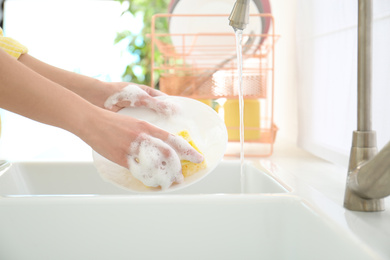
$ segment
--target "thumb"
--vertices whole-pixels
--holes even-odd
[[[190,161],[194,163],[200,163],[204,161],[204,156],[201,154],[195,149],[183,138],[181,136],[169,135],[168,140],[167,138],[166,143],[170,145],[176,152],[181,160],[186,160]]]

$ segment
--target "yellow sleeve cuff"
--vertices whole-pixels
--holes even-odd
[[[14,57],[18,59],[21,55],[27,53],[28,51],[27,47],[26,47],[17,41],[11,38],[3,36],[1,28],[0,29],[0,48],[4,49],[7,53]]]

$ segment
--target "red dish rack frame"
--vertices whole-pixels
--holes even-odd
[[[217,100],[216,105],[228,100],[238,99],[237,79],[237,67],[235,37],[233,29],[231,33],[214,32],[209,27],[206,32],[199,31],[194,33],[180,32],[171,32],[157,29],[156,24],[163,22],[169,23],[173,19],[202,19],[203,24],[208,24],[207,19],[210,19],[210,25],[216,22],[227,23],[228,14],[155,14],[152,19],[151,37],[152,57],[156,56],[156,51],[161,53],[159,61],[154,58],[151,64],[152,76],[151,81],[152,87],[158,85],[160,90],[170,95],[183,96],[204,101]],[[274,17],[270,14],[251,14],[251,18],[258,17],[268,19],[270,26],[269,32],[262,34],[251,32],[247,33],[244,29],[242,44],[244,62],[243,67],[244,100],[258,100],[260,108],[258,112],[260,118],[258,127],[245,127],[245,131],[259,132],[256,137],[249,140],[245,139],[245,148],[244,152],[246,157],[261,157],[270,156],[273,152],[273,147],[278,129],[274,122],[274,84],[275,44],[279,36],[275,34]],[[226,156],[239,156],[239,141],[229,140]],[[228,130],[238,130],[240,126],[227,126]],[[156,78],[158,73],[160,76],[157,85]],[[223,115],[223,111],[219,110],[219,114]]]

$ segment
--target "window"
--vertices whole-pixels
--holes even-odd
[[[297,50],[298,70],[299,144],[307,150],[321,157],[347,167],[352,138],[352,133],[357,127],[357,39],[357,0],[351,0],[315,0],[299,0],[297,4]],[[377,133],[378,149],[382,148],[390,139],[390,104],[389,100],[390,94],[390,52],[387,46],[390,46],[390,37],[387,33],[390,29],[390,2],[386,0],[374,0],[373,5],[373,52],[372,56],[373,68],[372,80],[373,90],[372,96],[373,112],[373,128]]]
[[[58,67],[107,81],[120,81],[123,72],[130,59],[134,58],[128,53],[122,53],[124,41],[119,44],[114,44],[116,33],[122,31],[126,27],[135,26],[139,27],[139,23],[134,17],[120,16],[125,7],[116,1],[78,0],[6,0],[4,6],[4,34],[14,38],[29,48],[29,54],[45,62]],[[3,129],[0,141],[0,158],[11,160],[91,160],[91,149],[77,137],[63,130],[36,122],[6,111],[1,111]]]

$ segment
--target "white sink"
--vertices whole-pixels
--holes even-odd
[[[102,180],[97,172],[96,168],[90,163],[32,163],[24,162],[14,164],[10,170],[0,178],[0,195],[39,195],[88,194],[101,195],[136,194],[134,193],[117,187]],[[288,190],[268,175],[260,172],[253,166],[249,163],[245,164],[243,177],[245,185],[241,188],[240,164],[236,161],[226,161],[218,165],[216,169],[202,180],[186,188],[165,194],[192,194],[241,193],[242,188],[244,193],[284,193]]]
[[[181,194],[136,195],[122,190],[102,181],[91,164],[85,163],[15,163],[0,179],[0,244],[0,259],[18,260],[51,259],[61,260],[110,259],[120,260],[125,259],[215,260],[288,259],[373,259],[372,252],[353,237],[344,232],[324,215],[307,204],[298,196],[292,194],[281,183],[250,165],[246,167],[246,179],[251,181],[251,185],[244,185],[244,194],[240,190],[239,162],[221,162],[216,170],[200,182],[188,188],[176,192]]]

